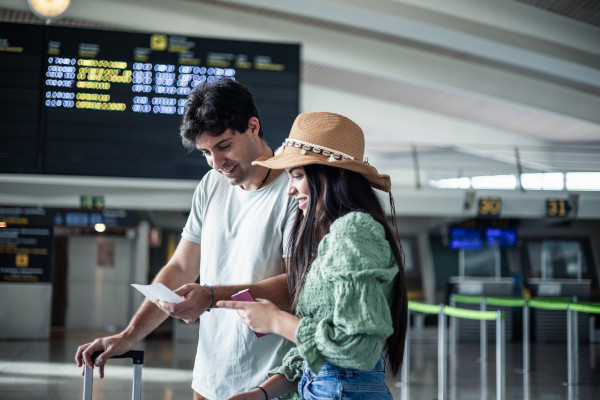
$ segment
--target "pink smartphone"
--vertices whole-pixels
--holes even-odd
[[[255,299],[249,290],[250,289],[245,289],[231,296],[232,300],[237,301],[247,301],[252,302],[256,301]],[[254,332],[257,337],[261,337],[267,335],[262,333]]]

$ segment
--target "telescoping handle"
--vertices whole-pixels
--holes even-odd
[[[144,361],[144,351],[138,350],[131,350],[127,352],[120,355],[118,355],[110,357],[111,358],[131,358],[133,362],[134,365],[138,364],[143,365]],[[102,351],[98,351],[98,352],[93,353],[91,357],[93,363],[103,352]]]
[[[141,376],[144,359],[144,351],[138,350],[131,350],[118,356],[113,356],[110,358],[131,358],[134,368],[134,374],[132,388],[132,400],[141,400]],[[92,400],[93,377],[93,373],[92,369],[85,365],[84,374],[84,383],[83,400]],[[102,352],[94,352],[91,358],[93,363]]]

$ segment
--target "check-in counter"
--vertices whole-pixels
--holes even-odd
[[[527,280],[527,283],[533,297],[571,297],[576,296],[578,300],[585,301],[589,300],[590,295],[591,283],[591,279],[548,279],[532,278]]]
[[[510,297],[514,296],[515,282],[515,278],[511,277],[468,277],[456,276],[449,279],[451,287],[450,293],[454,294],[491,297]],[[458,326],[458,340],[473,341],[480,340],[480,321],[472,320],[462,320],[456,321]],[[486,306],[488,311],[495,310],[500,310],[504,312],[506,317],[505,322],[506,341],[511,341],[513,337],[513,322],[515,309],[508,307]],[[495,341],[495,321],[487,321],[486,325],[488,341]],[[479,310],[481,306],[474,304],[465,304],[459,303],[455,306],[462,308],[475,309]]]
[[[576,297],[576,301],[589,301],[590,297],[591,283],[591,279],[548,279],[532,278],[527,280],[527,285],[531,293],[532,297],[560,297],[571,298]],[[532,337],[539,342],[565,342],[567,337],[566,316],[566,312],[549,310],[535,309],[531,310],[532,326]],[[578,335],[580,340],[586,340],[588,333],[589,315],[585,313],[578,313]]]
[[[513,296],[513,292],[515,283],[515,279],[511,277],[495,278],[497,277],[464,277],[456,276],[454,277],[450,277],[450,282],[453,287],[452,293],[467,295],[469,295],[503,297]]]

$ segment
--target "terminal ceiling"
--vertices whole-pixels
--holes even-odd
[[[526,172],[600,171],[600,5],[594,1],[572,2],[568,1],[504,0],[489,2],[470,0],[395,1],[391,0],[279,0],[149,0],[142,3],[133,0],[73,1],[65,18],[57,23],[77,26],[169,32],[200,36],[302,43],[301,112],[325,110],[344,114],[356,121],[365,130],[369,162],[392,176],[398,185],[414,184],[414,166],[418,163],[421,180],[492,174],[515,174],[517,157]],[[0,5],[3,19],[28,19],[24,1],[7,0]]]

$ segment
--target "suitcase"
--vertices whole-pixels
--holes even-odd
[[[134,371],[132,390],[132,400],[141,400],[141,380],[142,368],[144,360],[144,352],[139,350],[131,350],[121,355],[110,357],[113,358],[131,358],[133,363]],[[93,370],[86,365],[84,372],[84,381],[83,400],[92,400]],[[99,356],[102,352],[97,352],[92,355],[92,363]]]

